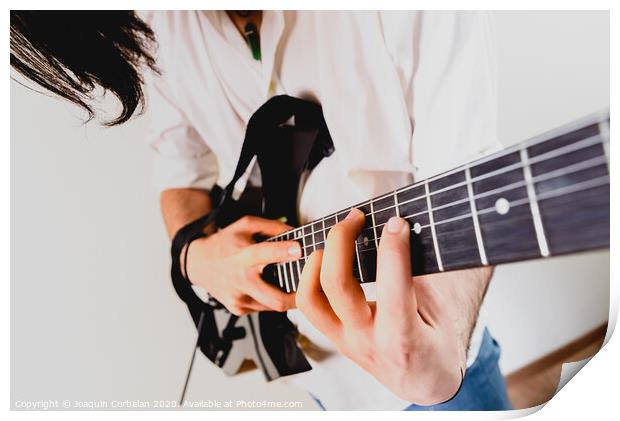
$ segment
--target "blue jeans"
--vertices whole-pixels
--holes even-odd
[[[411,405],[404,410],[409,411],[435,411],[442,410],[446,411],[469,410],[474,411],[511,410],[512,406],[508,398],[506,386],[504,378],[500,371],[498,363],[500,355],[500,348],[497,342],[493,339],[488,330],[485,328],[478,356],[472,365],[467,369],[462,386],[457,395],[449,401],[441,404],[428,406]]]
[[[412,404],[403,410],[408,411],[449,411],[468,410],[472,411],[499,410],[511,410],[512,406],[508,398],[504,378],[500,371],[498,363],[500,355],[500,348],[497,342],[493,338],[485,327],[479,352],[475,361],[467,370],[461,387],[457,395],[449,401],[441,404],[426,406]],[[314,398],[318,405],[324,410],[326,409],[318,399]]]

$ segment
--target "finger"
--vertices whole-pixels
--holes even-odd
[[[251,245],[245,248],[241,253],[244,263],[249,266],[264,265],[280,262],[294,261],[301,257],[301,245],[296,241],[279,241],[277,242],[264,242]]]
[[[353,209],[343,221],[337,224],[329,231],[326,242],[320,277],[322,287],[332,307],[344,325],[359,326],[364,325],[371,321],[371,313],[361,286],[353,276],[352,270],[353,266],[353,258],[355,251],[355,241],[364,224],[365,217],[361,210]]]
[[[295,295],[297,307],[316,328],[332,341],[336,342],[341,336],[340,332],[342,328],[341,322],[333,310],[321,287],[320,276],[323,251],[317,250],[311,254],[304,267],[297,290]]]
[[[282,312],[295,307],[295,298],[294,294],[288,294],[271,285],[266,282],[257,274],[244,289],[244,292],[263,305],[267,307],[269,311],[275,311]]]
[[[377,255],[377,295],[376,326],[384,328],[395,329],[405,332],[410,330],[418,321],[417,304],[411,269],[410,256],[410,235],[409,226],[403,218],[392,217],[384,227],[382,233]]]
[[[245,313],[243,314],[246,314],[250,312],[273,311],[269,307],[264,305],[257,301],[249,297],[248,298],[241,307],[242,309]]]
[[[246,295],[232,302],[224,304],[227,309],[232,313],[238,316],[241,316],[252,312],[265,311],[269,311],[270,309],[257,301]]]
[[[258,233],[268,236],[273,236],[292,229],[292,227],[280,221],[276,220],[267,219],[255,216],[248,215],[241,218],[229,226],[233,229],[233,230],[250,234],[250,235]]]

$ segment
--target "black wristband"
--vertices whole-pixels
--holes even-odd
[[[171,249],[171,277],[174,288],[178,296],[187,304],[191,314],[195,321],[199,320],[200,314],[204,307],[210,304],[202,300],[194,291],[186,271],[187,255],[186,252],[182,263],[181,260],[181,254],[184,248],[188,247],[194,240],[207,236],[204,232],[205,228],[213,221],[217,215],[217,209],[180,228],[172,240]]]

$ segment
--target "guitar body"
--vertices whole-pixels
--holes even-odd
[[[288,97],[276,97],[265,105],[255,115],[260,121],[260,129],[254,132],[248,130],[237,172],[245,172],[249,158],[256,157],[261,172],[262,184],[260,188],[248,186],[238,199],[233,199],[231,189],[223,190],[217,186],[211,192],[212,203],[220,203],[214,222],[218,229],[223,228],[247,214],[272,219],[284,219],[291,227],[299,224],[296,205],[302,175],[316,166],[319,161],[333,152],[333,144],[325,125],[320,106]],[[310,370],[310,365],[297,345],[295,328],[284,313],[274,312],[261,312],[239,317],[231,313],[210,296],[206,301],[209,305],[204,316],[210,322],[201,324],[199,319],[194,319],[199,330],[198,346],[207,357],[229,375],[235,375],[247,360],[252,360],[263,372],[268,381],[279,377]],[[291,100],[302,106],[295,109],[295,126],[281,124],[289,114],[278,115],[275,121],[263,121],[273,116],[272,112],[291,105]],[[263,272],[263,279],[272,284],[278,284],[274,265],[268,265]]]

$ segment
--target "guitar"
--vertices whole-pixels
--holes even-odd
[[[411,227],[411,260],[413,276],[555,256],[609,247],[609,188],[609,113],[600,113],[558,128],[500,152],[339,211],[267,240],[271,241],[296,240],[302,245],[303,256],[299,261],[277,264],[272,283],[286,292],[295,292],[306,260],[313,251],[323,248],[329,230],[353,208],[361,209],[366,215],[365,225],[355,244],[354,275],[362,283],[375,281],[377,250],[383,225],[393,216],[404,218]]]
[[[296,291],[306,260],[313,251],[323,248],[330,229],[356,207],[366,214],[365,226],[356,240],[353,273],[360,283],[375,282],[376,260],[382,226],[394,215],[403,218],[410,224],[412,276],[561,255],[609,247],[609,111],[578,120],[499,152],[435,176],[381,195],[262,241],[299,241],[303,256],[297,261],[268,265],[263,271],[263,280],[289,293]],[[199,332],[181,400],[185,394],[196,351],[200,349],[210,360],[230,375],[237,373],[245,360],[252,360],[263,370],[266,380],[310,370],[310,366],[296,343],[295,329],[284,313],[262,312],[239,317],[232,314],[211,297],[198,298],[180,272],[179,254],[184,245],[201,236],[204,228],[211,222],[222,228],[247,213],[273,218],[285,216],[291,225],[297,225],[296,200],[301,176],[335,151],[319,105],[286,96],[279,96],[271,99],[255,113],[249,123],[235,177],[224,190],[212,190],[213,203],[219,203],[211,214],[189,224],[181,240],[173,242],[173,283],[178,294],[186,303]],[[244,199],[232,200],[233,187],[255,156],[263,173],[260,206],[249,207],[242,205]],[[295,116],[295,128],[283,123]]]

